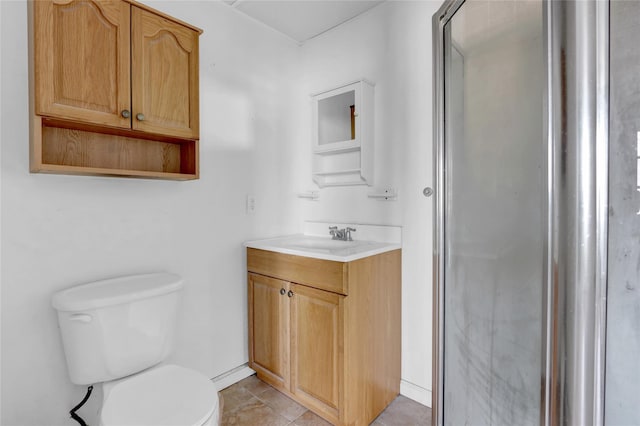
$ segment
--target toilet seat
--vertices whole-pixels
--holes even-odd
[[[105,395],[100,419],[103,426],[202,426],[218,410],[218,395],[216,387],[208,378],[196,371],[175,365],[165,365],[129,377],[115,383]]]

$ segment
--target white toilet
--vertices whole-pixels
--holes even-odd
[[[184,287],[181,277],[166,272],[116,278],[77,286],[56,293],[52,299],[52,305],[57,311],[69,373],[72,382],[79,385],[103,384],[103,400],[99,425],[106,426],[170,426],[216,426],[219,422],[219,410],[218,393],[213,383],[203,374],[180,366],[159,364],[171,353],[180,290]]]

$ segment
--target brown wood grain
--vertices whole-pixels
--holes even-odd
[[[149,6],[138,2],[134,0],[122,0],[128,3],[141,9],[151,12],[168,20],[178,24],[189,28],[199,34],[203,33],[203,30],[191,24],[152,8]]]
[[[272,306],[256,307],[259,303],[252,297],[251,280],[258,276],[263,281],[278,277],[275,282],[286,283],[291,289],[289,320],[290,347],[271,348],[289,353],[290,365],[289,375],[279,382],[273,379],[273,373],[263,368],[256,369],[258,376],[270,383],[288,383],[277,388],[334,425],[369,425],[399,393],[401,360],[401,250],[396,250],[346,263],[301,257],[249,248],[246,253],[250,280],[249,329],[250,349],[255,343],[255,319],[253,309],[277,310]],[[337,289],[341,291],[327,291],[327,287]]]
[[[199,125],[198,36],[201,30],[134,1],[112,0],[41,0],[29,2],[30,94],[30,170],[34,172],[135,177],[186,180],[199,178]],[[134,106],[146,105],[145,121],[136,121]],[[138,49],[130,34],[143,35],[147,39],[138,39]],[[130,86],[132,81],[145,85],[137,92]],[[136,69],[148,74],[143,76],[131,75]],[[122,110],[130,111],[130,118],[122,117]],[[131,59],[134,50],[143,57]]]
[[[347,273],[347,263],[330,261],[272,252],[270,251],[247,248],[247,262],[249,271],[288,280],[294,282],[337,293],[348,294],[348,283],[345,278]]]
[[[91,172],[91,169],[123,170],[156,173],[156,177],[167,177],[161,174],[192,174],[194,170],[190,168],[184,169],[181,157],[186,142],[181,144],[145,140],[83,131],[63,128],[49,127],[44,126],[42,130],[42,142],[41,146],[42,154],[41,165],[67,166],[85,168],[84,172]],[[195,144],[195,140],[190,143]]]
[[[325,417],[337,420],[343,374],[343,311],[343,296],[333,293],[301,285],[292,284],[291,311],[291,392],[301,401],[315,410],[322,412]]]
[[[249,365],[262,376],[265,381],[280,389],[289,387],[290,367],[290,355],[289,344],[290,340],[289,315],[290,304],[286,293],[281,295],[281,288],[288,292],[291,286],[285,281],[254,274],[249,274],[249,285],[248,289],[249,303],[250,338]]]
[[[151,172],[140,170],[114,169],[104,168],[96,168],[72,166],[63,166],[57,165],[43,164],[36,170],[32,170],[35,172],[49,174],[61,174],[85,176],[99,176],[120,177],[150,179],[175,180],[180,181],[197,179],[196,175],[179,173],[159,172]]]
[[[132,129],[192,139],[199,139],[199,91],[198,32],[138,7],[131,7],[132,41]],[[137,120],[137,114],[144,114],[144,120]]]
[[[196,140],[192,143],[185,143],[181,144],[180,149],[180,169],[182,173],[190,174],[194,175],[196,179],[199,178],[199,142],[200,141]]]
[[[130,110],[130,18],[129,5],[119,0],[99,1],[34,1],[35,97],[35,110],[37,114],[74,119],[117,127],[130,128],[130,120],[121,117],[121,110]]]
[[[139,139],[154,141],[176,143],[184,143],[189,145],[196,139],[188,139],[172,136],[145,132],[129,129],[117,128],[72,120],[47,117],[42,115],[41,120],[43,126],[63,128],[75,130],[82,130],[88,132],[99,133],[117,136],[121,136]]]
[[[349,282],[350,294],[345,303],[345,372],[345,394],[343,420],[357,419],[355,424],[368,425],[394,400],[399,393],[401,374],[401,250],[395,250],[354,261],[349,263]]]

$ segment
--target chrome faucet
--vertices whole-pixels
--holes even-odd
[[[347,227],[345,231],[346,235],[345,236],[346,241],[353,241],[351,236],[351,232],[355,232],[356,230],[355,228]]]
[[[332,240],[353,241],[351,236],[351,232],[355,232],[356,230],[355,228],[347,227],[348,228],[338,229],[336,225],[329,227],[329,232],[332,237]]]

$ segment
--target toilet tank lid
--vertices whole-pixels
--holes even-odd
[[[163,272],[126,276],[93,282],[72,287],[55,293],[52,298],[52,306],[59,311],[78,311],[87,310],[136,301],[177,291],[184,286],[182,278],[177,274]]]

